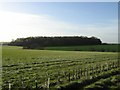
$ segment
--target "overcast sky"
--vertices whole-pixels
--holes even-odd
[[[5,3],[0,3],[0,29],[0,41],[10,41],[13,39],[25,37],[34,36],[89,36],[87,37],[94,36],[100,38],[103,42],[110,43],[117,43],[118,41],[118,3],[116,2],[73,2],[46,2],[19,2],[15,3],[11,2],[12,3],[9,2]]]

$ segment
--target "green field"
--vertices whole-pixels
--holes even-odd
[[[91,45],[77,46],[68,46],[54,47],[46,47],[42,49],[49,50],[57,50],[70,51],[94,51],[107,52],[118,52],[119,51],[118,46],[120,45],[114,44],[109,45],[111,44],[107,45]]]
[[[80,88],[85,88],[96,87],[95,83],[100,81],[103,77],[103,81],[113,76],[113,77],[117,75],[117,79],[119,77],[118,74],[119,74],[118,53],[116,52],[93,52],[81,51],[83,52],[77,51],[65,51],[45,50],[38,50],[22,49],[22,47],[8,46],[3,46],[2,51],[2,60],[3,72],[2,77],[3,81],[2,85],[3,89],[4,90],[11,88],[11,90],[18,90],[18,88],[25,88],[25,90],[29,88],[35,88],[38,90],[48,88],[51,90],[55,89],[59,89],[64,90],[71,87],[76,87],[74,86],[79,85],[76,89],[76,90]],[[120,88],[120,86],[115,85],[112,87],[119,88]],[[83,85],[82,87],[80,86]]]

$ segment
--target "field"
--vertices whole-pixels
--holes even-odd
[[[22,47],[8,46],[3,46],[2,53],[2,62],[3,70],[2,79],[3,81],[2,86],[3,90],[7,90],[9,87],[9,90],[19,90],[19,88],[23,88],[26,90],[34,88],[37,90],[42,89],[48,89],[52,90],[54,89],[65,90],[69,90],[73,88],[77,90],[81,90],[83,88],[107,88],[107,89],[111,88],[115,88],[119,89],[120,87],[120,77],[118,57],[118,53],[116,52],[98,52],[78,51],[65,51],[45,50],[34,50],[22,49]],[[106,83],[109,82],[110,80],[110,83]]]
[[[110,44],[108,45],[91,45],[77,46],[69,46],[55,47],[46,47],[43,49],[48,50],[58,50],[67,51],[65,50],[70,51],[94,51],[107,52],[118,52],[119,51],[118,46],[120,45],[114,44]]]

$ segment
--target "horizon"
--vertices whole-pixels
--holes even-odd
[[[0,3],[2,7],[0,9],[0,24],[2,25],[0,28],[3,31],[0,31],[0,42],[9,42],[13,40],[11,39],[23,38],[33,36],[31,37],[40,36],[85,36],[89,37],[93,36],[99,38],[104,43],[118,43],[118,3],[116,2],[73,2],[24,2],[7,2],[5,3]]]

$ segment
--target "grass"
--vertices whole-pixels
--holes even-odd
[[[13,87],[26,87],[28,86],[34,88],[35,86],[35,80],[37,80],[38,84],[38,86],[44,86],[49,76],[51,80],[50,81],[53,86],[53,87],[60,84],[64,84],[63,85],[68,83],[70,82],[66,81],[67,78],[61,73],[70,72],[71,75],[74,69],[75,70],[77,68],[87,68],[95,66],[104,64],[108,62],[110,63],[111,62],[117,61],[118,55],[118,53],[116,52],[93,52],[81,51],[83,52],[77,51],[65,51],[47,50],[38,50],[22,49],[22,47],[7,46],[3,46],[2,51],[3,51],[2,54],[3,60],[2,58],[3,66],[3,86],[4,88],[8,88],[8,84],[9,82],[12,83]],[[65,81],[58,84],[57,80],[58,80],[58,76],[60,76],[61,80]],[[60,74],[57,73],[61,72],[60,73]],[[17,90],[16,88],[15,90]]]
[[[114,75],[107,78],[103,79],[101,79],[98,81],[85,87],[86,88],[101,88],[112,89],[110,88],[115,89],[120,89],[120,75]]]
[[[114,45],[92,45],[78,46],[68,46],[54,47],[46,47],[43,49],[48,50],[57,50],[70,51],[94,51],[107,52],[115,52],[120,51],[118,49],[118,45],[116,44],[117,45],[112,44]]]
[[[99,89],[97,88],[106,89],[111,89],[118,88],[116,89],[120,88],[119,84],[120,78],[119,77],[120,75],[118,74],[120,74],[118,69],[113,69],[115,70],[111,70],[107,72],[104,72],[100,75],[99,73],[98,77],[94,77],[94,79],[87,79],[82,81],[81,79],[79,82],[75,81],[77,82],[73,82],[67,85],[61,87],[65,89],[62,90],[70,90],[74,89],[76,90],[91,89]]]

